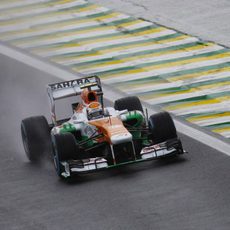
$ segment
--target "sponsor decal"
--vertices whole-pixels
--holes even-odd
[[[86,126],[85,127],[83,131],[83,134],[87,136],[87,137],[91,137],[95,132],[95,131],[94,127],[88,125]]]
[[[50,85],[50,86],[52,90],[56,90],[65,88],[69,88],[71,87],[85,85],[92,82],[90,80],[89,78],[84,78],[82,79],[77,79],[69,81],[68,81],[57,83]],[[93,80],[95,80],[94,78]]]

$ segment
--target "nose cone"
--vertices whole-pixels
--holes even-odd
[[[95,120],[90,121],[89,124],[90,124],[96,127],[102,132],[109,143],[114,144],[118,144],[132,141],[132,136],[130,132],[125,128],[121,120],[116,117],[110,117],[112,118],[107,118]]]
[[[128,132],[125,133],[117,134],[111,136],[110,140],[112,144],[118,144],[127,142],[131,142],[132,140],[132,135]]]

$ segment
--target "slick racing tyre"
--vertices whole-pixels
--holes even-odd
[[[129,96],[131,97],[127,97],[119,99],[114,102],[114,108],[117,110],[123,110],[127,109],[129,111],[138,110],[142,112],[143,112],[143,108],[140,101],[138,97],[134,96]]]
[[[21,134],[24,148],[27,156],[30,161],[35,162],[39,160],[44,153],[46,153],[50,152],[51,148],[50,128],[46,119],[44,116],[33,116],[35,117],[30,117],[23,120],[22,119],[21,126]]]
[[[74,135],[70,133],[63,133],[65,134],[60,134],[52,135],[52,142],[53,148],[54,162],[55,168],[58,176],[62,177],[63,167],[61,164],[61,161],[66,161],[76,159],[74,160],[78,159],[79,148],[78,147],[76,143]]]
[[[169,113],[167,112],[159,112],[161,113],[154,114],[150,116],[148,123],[149,125],[150,137],[155,144],[162,142],[163,142],[170,139],[177,138],[177,132],[173,121]]]

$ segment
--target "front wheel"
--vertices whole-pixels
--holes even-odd
[[[177,138],[177,133],[174,122],[173,121],[169,113],[167,112],[162,112],[155,114],[151,115],[148,122],[149,126],[150,136],[151,140],[156,144],[159,143],[172,139]]]
[[[79,159],[79,148],[76,143],[74,135],[70,133],[63,133],[65,134],[60,134],[52,135],[53,154],[54,158],[54,163],[57,174],[59,177],[63,177],[63,174],[62,174],[65,170],[64,165],[63,167],[62,162],[70,160],[75,160]]]
[[[30,117],[23,120],[22,119],[21,126],[21,134],[24,148],[27,156],[30,161],[35,162],[39,160],[44,153],[46,153],[50,152],[51,148],[50,129],[47,121],[45,117],[43,116],[33,116],[35,117]]]

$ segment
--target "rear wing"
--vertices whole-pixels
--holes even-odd
[[[87,89],[93,90],[98,92],[102,92],[102,89],[99,77],[95,76],[91,76],[89,77],[81,78],[68,81],[58,82],[59,83],[49,84],[47,87],[48,95],[54,100],[60,99],[76,95],[80,95],[84,88],[89,88]]]
[[[80,78],[72,80],[60,82],[52,84],[47,85],[47,92],[50,100],[51,108],[51,114],[53,123],[55,124],[57,123],[55,111],[55,100],[57,100],[69,97],[74,96],[80,95],[82,91],[86,88],[90,90],[96,91],[98,95],[100,95],[102,106],[103,104],[103,97],[102,99],[103,94],[100,79],[98,76],[87,76],[89,77]]]

